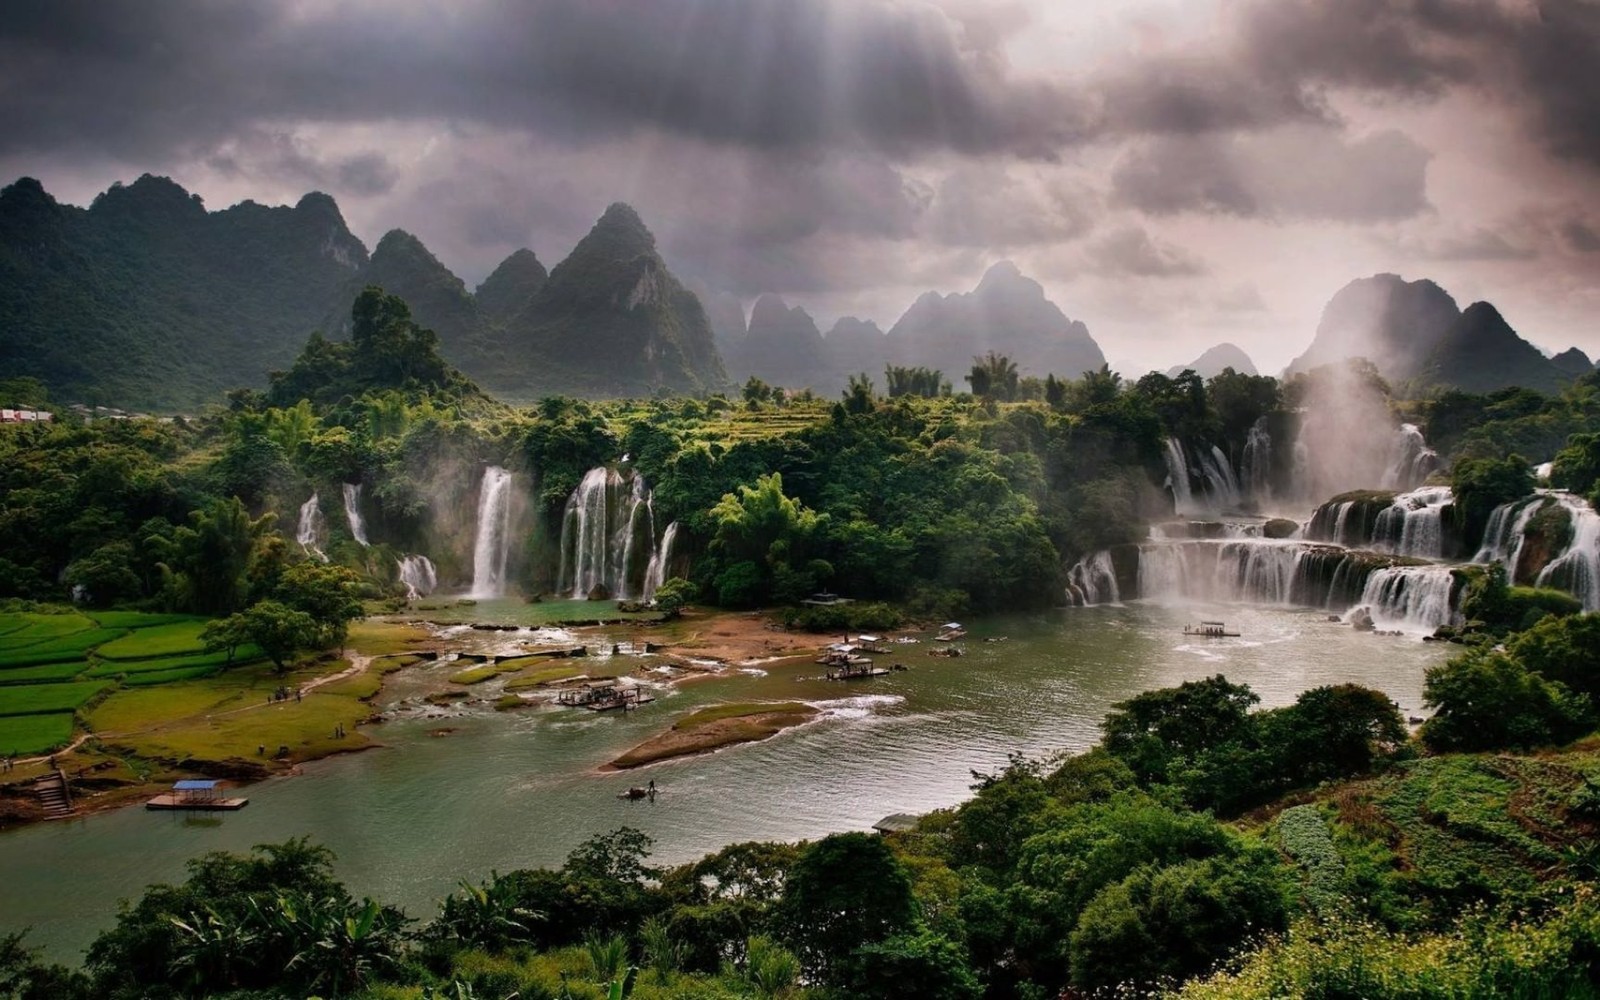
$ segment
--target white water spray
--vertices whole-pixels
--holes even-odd
[[[318,494],[314,492],[311,496],[299,509],[296,540],[306,554],[327,563],[328,558],[318,545],[319,528],[322,517],[320,510]]]
[[[433,563],[426,556],[412,554],[397,560],[399,580],[407,587],[407,600],[415,600],[430,594],[437,588],[437,574]]]
[[[1572,538],[1566,549],[1540,572],[1537,581],[1538,586],[1559,586],[1580,600],[1585,611],[1600,611],[1600,515],[1586,501],[1566,493],[1556,493],[1556,498],[1569,513],[1572,525]]]
[[[366,532],[364,520],[360,512],[359,505],[362,488],[360,484],[345,483],[343,487],[344,507],[350,531],[354,540],[364,547],[370,546]]]
[[[470,596],[475,599],[491,599],[505,595],[507,583],[507,570],[510,542],[510,490],[512,475],[505,468],[490,466],[485,469],[480,488],[474,555],[474,577]]]

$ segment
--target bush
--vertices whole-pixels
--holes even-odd
[[[1433,751],[1471,751],[1533,747],[1568,742],[1586,732],[1593,724],[1591,703],[1586,696],[1573,694],[1564,684],[1547,680],[1525,669],[1518,661],[1502,652],[1475,650],[1427,671],[1424,702],[1436,712],[1422,727],[1422,741]]]

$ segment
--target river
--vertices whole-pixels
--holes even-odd
[[[250,807],[233,814],[186,816],[132,808],[0,834],[0,932],[32,926],[28,941],[69,964],[112,919],[119,899],[136,897],[148,883],[181,879],[185,860],[207,850],[234,850],[304,834],[337,852],[336,871],[356,893],[403,905],[424,920],[459,882],[521,867],[558,864],[582,839],[626,824],[654,837],[657,862],[676,863],[743,840],[812,838],[836,831],[865,829],[890,812],[929,812],[968,797],[972,771],[997,771],[1014,750],[1034,755],[1085,749],[1098,739],[1098,723],[1112,704],[1137,693],[1219,673],[1255,688],[1266,708],[1287,703],[1312,686],[1350,681],[1385,690],[1408,716],[1420,713],[1424,670],[1446,658],[1451,647],[1357,632],[1316,612],[1254,607],[1167,607],[1137,603],[987,619],[973,627],[961,659],[930,658],[927,643],[895,650],[909,671],[846,685],[819,680],[820,667],[775,665],[661,691],[657,701],[625,716],[553,708],[514,713],[473,710],[444,722],[420,717],[390,721],[374,731],[384,748],[309,764],[302,774],[250,786]],[[600,774],[595,769],[702,703],[749,698],[812,700],[827,709],[821,720],[763,742],[628,773]],[[1243,638],[1190,639],[1181,625],[1203,618],[1224,618]],[[655,802],[622,802],[615,793],[650,778],[663,789]],[[400,673],[379,700],[393,702],[427,678]],[[409,670],[452,672],[457,665],[435,663]]]

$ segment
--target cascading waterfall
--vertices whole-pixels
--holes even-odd
[[[1252,499],[1259,504],[1271,503],[1272,495],[1271,481],[1272,461],[1272,440],[1263,418],[1258,419],[1249,430],[1241,461],[1241,474],[1242,484]]]
[[[322,517],[319,505],[318,493],[314,492],[311,496],[299,509],[296,540],[306,554],[327,563],[328,558],[318,545],[319,528]]]
[[[677,521],[672,521],[662,532],[659,543],[647,569],[643,600],[653,600],[657,592],[666,580],[679,527]]]
[[[643,477],[632,471],[597,467],[588,471],[569,499],[563,517],[561,566],[557,589],[579,600],[600,593],[619,600],[649,599],[666,571],[664,551],[667,539],[657,537],[652,493]]]
[[[1137,547],[1136,598],[1164,603],[1205,602],[1269,604],[1345,610],[1359,598],[1374,561],[1336,546],[1260,539],[1225,539],[1146,543]],[[1088,555],[1068,572],[1067,602],[1076,605],[1102,604],[1129,598],[1117,593],[1114,566],[1109,551]]]
[[[1498,506],[1493,511],[1488,522],[1481,547],[1473,558],[1473,562],[1481,564],[1500,563],[1507,567],[1508,577],[1514,578],[1526,537],[1526,529],[1531,519],[1545,504],[1546,498],[1542,495],[1531,498],[1526,498]]]
[[[1566,493],[1556,493],[1555,497],[1570,514],[1572,526],[1572,538],[1565,550],[1540,572],[1536,582],[1540,586],[1555,586],[1566,590],[1581,601],[1585,611],[1600,611],[1600,515],[1586,501]]]
[[[437,588],[437,574],[433,563],[426,556],[413,554],[397,560],[399,581],[407,587],[407,600],[414,600],[431,594]]]
[[[1115,570],[1110,553],[1103,550],[1084,557],[1067,572],[1066,597],[1069,604],[1077,606],[1089,606],[1105,604],[1120,604],[1120,597]]]
[[[1419,486],[1439,465],[1438,455],[1427,444],[1419,428],[1408,423],[1400,426],[1391,445],[1389,463],[1380,485],[1382,489],[1412,490]]]
[[[1168,472],[1167,486],[1172,490],[1175,510],[1179,515],[1191,515],[1197,513],[1193,498],[1187,463],[1182,446],[1175,438],[1168,438],[1165,443],[1165,460]]]
[[[1442,625],[1460,624],[1462,619],[1454,607],[1458,581],[1450,566],[1397,566],[1376,569],[1368,577],[1358,605],[1371,616],[1374,626],[1381,630],[1424,631],[1431,632]]]
[[[1443,558],[1443,509],[1453,502],[1453,493],[1449,487],[1432,487],[1398,495],[1392,505],[1379,513],[1374,526],[1372,548],[1410,557],[1436,559]]]
[[[367,536],[364,521],[359,508],[360,497],[362,488],[360,484],[346,483],[342,486],[343,492],[344,507],[350,531],[354,540],[364,547],[368,547],[370,543]]]
[[[470,596],[475,599],[491,599],[505,595],[507,584],[507,570],[510,546],[510,508],[512,473],[498,466],[490,466],[485,469],[480,488],[474,550],[474,576]]]

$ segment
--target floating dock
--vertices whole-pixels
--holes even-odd
[[[172,791],[157,796],[146,803],[146,809],[157,811],[236,811],[248,805],[248,799],[241,797],[224,797],[220,781],[208,779],[190,779],[175,782]]]

